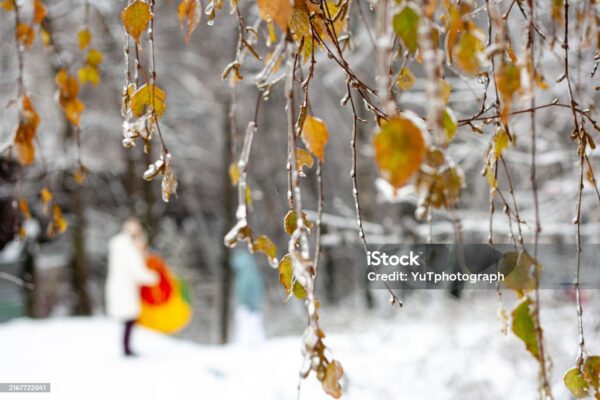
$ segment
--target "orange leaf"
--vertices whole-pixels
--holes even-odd
[[[70,76],[65,69],[61,69],[57,74],[55,78],[55,82],[59,92],[58,101],[65,114],[68,121],[74,125],[78,126],[79,124],[81,115],[85,109],[85,105],[77,97],[79,90],[79,85],[76,78]]]
[[[14,141],[20,163],[24,166],[33,162],[35,155],[34,140],[38,124],[40,119],[39,116],[33,107],[29,98],[25,96],[22,101],[22,106],[20,112],[19,125],[15,134]]]
[[[383,123],[380,130],[374,137],[373,142],[375,153],[375,160],[382,176],[394,187],[398,188],[406,184],[411,177],[419,168],[425,152],[425,142],[423,136],[425,129],[421,120],[412,113],[405,112]]]
[[[325,152],[325,147],[329,137],[329,133],[326,125],[321,119],[311,116],[307,116],[304,122],[302,132],[302,137],[304,142],[310,151],[322,161],[324,160]]]
[[[31,214],[30,209],[28,203],[25,198],[21,198],[19,201],[19,208],[25,219],[27,220],[31,219]]]
[[[35,33],[31,26],[24,23],[19,23],[18,27],[17,25],[16,35],[18,39],[25,47],[30,47],[33,42],[35,37]]]
[[[46,16],[47,12],[47,9],[42,0],[35,0],[34,3],[34,15],[33,19],[34,23],[39,24],[43,21]]]
[[[189,41],[192,34],[196,29],[200,21],[202,12],[201,11],[201,6],[199,0],[182,0],[178,8],[178,15],[180,23],[181,29],[186,29],[186,43],[189,44]]]
[[[282,31],[287,31],[289,21],[292,15],[292,7],[289,0],[257,0],[257,3],[261,17],[266,20],[272,20],[279,26]]]
[[[49,210],[49,205],[53,198],[53,195],[51,191],[46,188],[43,188],[40,192],[43,204],[43,209],[45,214],[47,214]]]

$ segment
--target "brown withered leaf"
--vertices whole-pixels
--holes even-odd
[[[139,44],[139,40],[141,35],[146,29],[150,20],[152,19],[152,15],[149,4],[146,3],[140,0],[136,0],[125,8],[122,13],[121,18],[127,32],[135,41],[135,42]]]
[[[202,13],[200,1],[198,0],[182,0],[178,8],[178,15],[181,29],[185,28],[186,32],[185,36],[186,44],[189,44],[190,38],[192,34],[196,29],[200,22]]]
[[[322,385],[325,392],[334,398],[340,398],[342,395],[342,389],[340,385],[340,381],[344,373],[343,369],[341,365],[338,361],[334,360],[327,365],[324,378],[322,382]]]
[[[302,139],[310,151],[322,161],[324,161],[325,151],[325,147],[328,141],[329,135],[328,129],[324,122],[320,119],[309,115],[305,119],[302,130]]]

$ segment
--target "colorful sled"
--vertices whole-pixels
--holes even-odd
[[[143,286],[141,289],[141,312],[137,322],[144,327],[165,333],[176,333],[185,327],[190,321],[192,314],[192,308],[190,292],[188,284],[175,275],[168,267],[162,258],[156,254],[152,254],[147,258],[146,262],[149,269],[156,271],[159,275],[159,282],[153,286]]]

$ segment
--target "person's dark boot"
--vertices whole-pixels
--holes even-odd
[[[132,351],[130,347],[130,342],[133,326],[135,322],[134,320],[130,320],[125,322],[125,327],[123,339],[123,343],[124,355],[127,357],[134,357],[138,355]]]

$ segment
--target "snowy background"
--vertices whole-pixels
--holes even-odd
[[[118,398],[123,399],[156,399],[297,400],[298,371],[301,361],[299,335],[277,337],[255,346],[210,346],[165,336],[141,329],[135,332],[134,345],[140,356],[132,359],[121,357],[119,345],[121,327],[101,316],[89,318],[60,318],[47,321],[16,320],[0,326],[0,376],[3,382],[51,382],[53,391],[48,394],[0,394],[0,399],[55,399],[65,400]],[[442,291],[421,291],[411,296],[402,310],[394,308],[358,315],[345,309],[327,309],[322,312],[328,343],[337,358],[343,363],[345,399],[357,400],[409,399],[468,400],[529,400],[537,398],[536,378],[537,364],[518,339],[511,334],[506,336],[501,333],[501,324],[497,317],[498,301],[493,291],[469,291],[462,301],[451,300]],[[563,372],[572,365],[577,352],[575,307],[566,292],[557,300],[554,292],[542,291],[542,297],[546,303],[541,315],[553,364],[552,374],[556,399],[570,399],[560,379]],[[306,400],[327,400],[315,378],[302,381],[299,398]],[[586,327],[592,353],[597,352],[600,323],[597,312],[589,311]],[[585,292],[588,310],[597,310],[600,299],[595,292]]]

